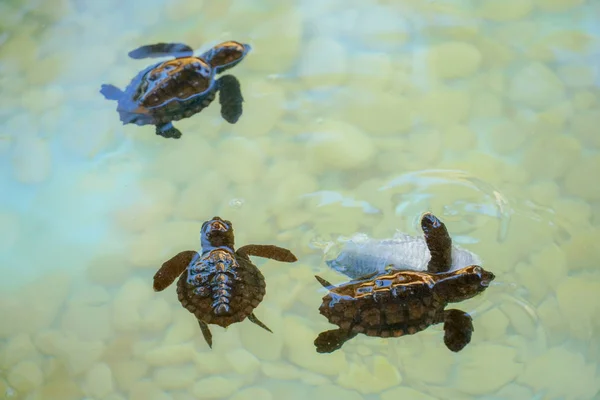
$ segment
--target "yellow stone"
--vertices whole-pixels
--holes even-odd
[[[429,49],[427,56],[429,67],[431,71],[437,78],[444,79],[464,78],[473,75],[479,70],[482,60],[482,55],[478,49],[474,45],[464,42],[445,42]]]

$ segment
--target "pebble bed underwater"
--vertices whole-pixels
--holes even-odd
[[[468,400],[600,400],[600,133],[600,0],[308,0],[291,2],[271,0],[1,0],[0,13],[0,399],[47,400],[189,400],[193,399],[330,400]],[[443,324],[400,338],[355,337],[332,354],[317,354],[313,342],[318,333],[334,327],[317,311],[327,291],[314,279],[316,274],[336,284],[349,280],[325,264],[344,239],[360,232],[376,238],[391,238],[396,231],[421,236],[420,214],[434,212],[447,226],[454,243],[477,254],[497,279],[484,293],[457,306],[473,315],[473,341],[457,354],[445,348]],[[153,126],[122,125],[112,103],[98,92],[104,82],[124,88],[134,75],[158,59],[131,60],[126,53],[142,45],[163,42],[186,42],[198,53],[229,39],[252,45],[252,52],[232,71],[241,83],[244,112],[236,124],[227,124],[219,114],[218,100],[197,115],[177,122],[182,139],[166,139],[156,135]],[[161,292],[153,292],[152,277],[164,261],[181,250],[199,249],[200,226],[216,215],[234,222],[236,244],[273,244],[292,250],[299,260],[291,264],[253,258],[266,280],[266,296],[254,312],[274,333],[245,320],[225,329],[212,325],[213,349],[206,345],[194,316],[180,305],[173,285]]]

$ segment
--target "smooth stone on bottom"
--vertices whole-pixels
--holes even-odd
[[[456,374],[456,388],[466,394],[479,396],[488,394],[499,389],[519,376],[523,369],[523,365],[516,361],[517,356],[517,352],[514,348],[493,344],[482,344],[466,347],[461,353],[462,359],[457,368]]]
[[[600,389],[600,383],[596,374],[596,363],[587,363],[582,354],[572,352],[563,347],[555,347],[550,349],[545,353],[527,362],[524,371],[518,376],[517,381],[532,388],[537,393],[543,393],[550,398],[593,399]]]
[[[381,400],[398,400],[402,399],[411,400],[436,400],[436,398],[420,392],[416,390],[409,387],[404,387],[400,386],[386,391],[381,394],[380,397]]]
[[[397,368],[393,366],[387,358],[380,355],[376,355],[370,359],[369,367],[362,362],[358,363],[353,362],[349,363],[348,368],[340,373],[337,383],[343,387],[356,390],[361,393],[366,394],[377,393],[400,384],[403,379]]]
[[[245,388],[236,393],[229,398],[229,400],[273,400],[273,396],[270,391],[266,389],[258,387],[248,387],[250,388]]]
[[[242,381],[236,378],[219,376],[213,376],[198,381],[192,386],[191,391],[198,399],[211,399],[224,398],[233,394],[242,386]]]

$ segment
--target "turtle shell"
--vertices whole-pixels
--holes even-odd
[[[354,333],[362,333],[368,336],[383,337],[398,337],[419,332],[433,324],[439,322],[446,303],[434,290],[435,281],[430,273],[415,271],[397,271],[393,273],[378,275],[371,279],[354,280],[336,287],[330,288],[330,292],[325,296],[319,310],[330,322],[345,330],[349,330]]]
[[[119,102],[118,110],[124,123],[134,123],[139,125],[167,123],[189,117],[199,112],[211,104],[215,97],[218,88],[214,78],[214,71],[210,64],[198,57],[182,57],[158,63],[143,70],[134,78],[125,90],[125,94]]]
[[[186,272],[181,275],[177,283],[177,292],[179,300],[183,306],[200,320],[208,324],[214,324],[224,327],[245,320],[261,302],[266,292],[266,286],[264,277],[257,267],[247,258],[219,248],[215,248],[203,256],[198,256],[193,260]]]

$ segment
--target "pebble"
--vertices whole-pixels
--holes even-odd
[[[270,81],[259,79],[254,79],[243,85],[244,103],[244,113],[235,126],[235,131],[240,132],[243,136],[252,138],[263,137],[271,133],[284,114],[286,101],[286,94],[282,86],[276,81]],[[264,111],[269,109],[269,113]]]
[[[600,236],[600,231],[595,228],[590,228],[586,229],[581,229],[573,233],[571,238],[563,247],[565,253],[567,257],[567,264],[570,270],[596,269],[596,265],[594,261],[600,259],[600,246],[596,246],[597,241]]]
[[[176,188],[174,184],[166,180],[158,179],[150,179],[142,181],[124,205],[118,208],[115,213],[115,218],[120,227],[129,232],[137,233],[156,225],[164,221],[171,215],[176,196]],[[182,164],[179,160],[178,164]]]
[[[248,387],[250,388],[245,388],[236,393],[229,398],[229,400],[258,400],[256,399],[265,400],[273,400],[274,398],[272,394],[269,390],[259,387]]]
[[[170,305],[164,298],[157,298],[149,301],[144,305],[141,311],[141,319],[142,317],[141,325],[142,329],[153,332],[163,332],[167,326],[169,326],[172,320],[172,314]]]
[[[165,335],[164,344],[168,345],[181,344],[190,340],[197,336],[199,327],[197,322],[187,310],[181,307],[176,307],[173,311],[172,322],[170,323]]]
[[[383,52],[359,52],[349,53],[349,64],[348,71],[349,81],[348,83],[352,90],[356,90],[361,93],[378,92],[383,92],[387,89],[391,77],[394,72],[393,68],[392,61],[389,55]],[[362,96],[355,96],[361,99]],[[348,113],[349,117],[353,114]]]
[[[422,400],[437,400],[435,398],[411,388],[407,387],[400,386],[395,388],[388,390],[384,392],[380,395],[381,400],[395,400],[399,399]]]
[[[471,101],[468,93],[458,90],[446,88],[439,88],[424,94],[418,103],[418,107],[421,115],[424,120],[434,127],[441,129],[462,123],[466,120],[469,114],[471,106]]]
[[[142,325],[142,317],[140,313],[141,308],[153,297],[153,292],[151,284],[140,278],[132,278],[125,283],[116,294],[113,303],[113,319],[114,326],[117,331],[135,331]]]
[[[578,196],[587,201],[593,201],[600,200],[600,186],[596,184],[596,177],[589,171],[600,171],[600,156],[594,154],[593,156],[581,157],[578,160],[577,164],[566,173],[564,183],[564,187],[567,193],[576,196]]]
[[[288,363],[282,362],[276,362],[263,361],[261,364],[261,369],[264,375],[270,378],[278,380],[297,380],[301,375],[301,370],[297,367]]]
[[[238,374],[243,375],[250,374],[259,370],[260,368],[260,362],[257,357],[247,350],[241,348],[230,351],[225,354],[225,357],[230,364],[233,371]]]
[[[524,371],[518,376],[517,381],[532,388],[535,393],[543,393],[550,398],[589,399],[593,398],[600,388],[600,384],[596,375],[596,363],[586,363],[582,354],[572,352],[563,347],[553,347],[543,354],[527,362]]]
[[[582,64],[570,64],[559,67],[557,73],[566,86],[573,88],[582,88],[593,87],[598,78],[598,74],[594,68],[588,65]]]
[[[21,361],[36,359],[38,356],[37,348],[35,347],[30,335],[21,333],[10,338],[7,343],[0,348],[0,367],[4,369],[8,369]]]
[[[535,0],[536,6],[543,11],[550,12],[561,12],[569,10],[569,9],[577,7],[585,3],[585,0]]]
[[[384,390],[391,388],[400,384],[404,380],[397,368],[392,365],[386,357],[377,355],[372,358],[371,368],[362,363],[349,362],[347,369],[343,370],[337,379],[337,383],[345,388],[355,390],[363,394],[367,394],[378,393]]]
[[[340,85],[346,80],[349,68],[348,63],[349,63],[347,51],[342,45],[333,39],[322,37],[316,37],[309,41],[303,51],[304,55],[299,61],[298,70],[298,74],[308,88],[321,88]]]
[[[149,381],[140,381],[135,383],[129,388],[129,400],[173,400],[172,396],[161,390],[156,383]]]
[[[428,50],[427,59],[430,71],[433,73],[435,78],[440,79],[446,79],[465,78],[475,74],[480,68],[482,61],[482,54],[474,45],[464,42],[454,42],[452,41],[439,44],[432,47]]]
[[[184,343],[186,344],[172,345],[165,345],[151,349],[144,354],[143,358],[146,363],[151,366],[165,366],[183,364],[187,362],[193,361],[195,351],[191,343]]]
[[[485,135],[487,141],[491,147],[497,154],[510,156],[512,154],[521,147],[528,137],[526,130],[515,122],[510,120],[502,120],[497,123],[490,126]]]
[[[440,344],[432,347],[425,347],[419,352],[403,362],[404,369],[404,373],[407,379],[422,382],[428,385],[439,385],[443,386],[448,380],[451,373],[454,362],[452,355],[444,345]]]
[[[265,154],[263,149],[253,140],[243,137],[231,137],[221,141],[217,150],[219,154],[227,154],[228,162],[220,162],[214,165],[214,169],[219,172],[221,177],[237,184],[250,184],[260,179],[265,170]]]
[[[553,180],[547,179],[549,180],[537,180],[533,182],[529,185],[529,198],[536,203],[543,206],[548,206],[552,205],[554,201],[558,198],[560,192],[560,188],[557,183]]]
[[[14,178],[19,182],[26,184],[38,184],[43,182],[49,178],[52,172],[52,156],[48,141],[23,132],[19,132],[16,137],[13,149],[12,160],[12,170]]]
[[[299,57],[303,35],[304,24],[303,15],[291,7],[289,11],[279,12],[261,21],[261,23],[252,27],[252,33],[253,39],[250,44],[252,45],[254,50],[244,62],[244,67],[265,74],[282,74],[294,67]],[[305,53],[302,57],[306,57]]]
[[[326,120],[309,128],[311,139],[308,144],[307,152],[312,165],[313,162],[322,169],[327,169],[332,168],[346,170],[360,168],[366,166],[370,161],[375,152],[375,146],[370,138],[354,126],[344,122],[335,120]]]
[[[527,313],[525,308],[521,305],[507,302],[501,305],[500,307],[503,312],[508,318],[513,329],[520,335],[527,338],[534,339],[536,335],[537,320],[534,320],[531,315]]]
[[[445,128],[442,136],[441,134],[442,144],[443,148],[447,150],[462,151],[468,151],[474,148],[477,142],[476,136],[472,129],[465,125],[459,124]]]
[[[152,381],[156,383],[162,390],[174,390],[185,389],[193,385],[193,383],[198,379],[198,372],[195,367],[191,365],[181,366],[160,367],[155,369],[153,373],[153,377]]]
[[[354,125],[366,133],[377,135],[394,136],[400,133],[408,132],[412,126],[415,112],[412,104],[408,99],[398,95],[384,92],[376,92],[367,89],[359,96],[353,96],[346,92],[341,92],[338,102],[343,102],[344,106],[337,114],[339,119]],[[377,120],[377,124],[372,122]]]
[[[564,84],[556,74],[547,66],[538,62],[534,62],[523,67],[516,72],[509,85],[509,96],[511,100],[532,108],[536,110],[543,110],[557,103],[563,99],[565,95],[565,89]]]
[[[331,399],[358,400],[362,400],[363,396],[354,390],[350,390],[329,384],[316,387],[312,392],[311,397],[315,399]]]
[[[38,364],[37,360],[35,361],[22,361],[12,367],[8,373],[8,383],[15,389],[20,392],[26,393],[42,385],[44,380],[43,373]]]
[[[407,43],[410,38],[410,26],[407,22],[406,16],[393,6],[387,6],[381,4],[375,7],[371,6],[356,10],[356,22],[349,26],[349,33],[355,42],[362,43],[365,47],[378,51],[395,52]],[[341,9],[345,9],[342,5]]]
[[[109,394],[114,390],[113,374],[109,366],[104,363],[95,364],[86,374],[84,381],[84,386],[86,394],[95,398],[103,398]]]
[[[502,22],[519,20],[528,16],[534,8],[533,0],[507,0],[501,4],[493,0],[482,0],[479,10],[481,16],[489,20]]]
[[[12,296],[4,298],[0,302],[0,313],[3,319],[0,325],[0,338],[8,337],[18,333],[33,333],[48,327],[56,318],[68,295],[71,283],[71,276],[65,273],[57,272],[53,274],[43,276],[32,281],[24,288],[20,290],[18,296]]]
[[[595,130],[600,119],[600,111],[598,110],[596,105],[592,105],[594,109],[587,111],[583,111],[575,114],[571,121],[572,125],[571,126],[572,131],[577,138],[585,145],[590,145],[600,150],[600,138],[595,134]]]
[[[581,157],[581,144],[574,137],[557,134],[537,134],[528,144],[525,151],[523,162],[524,168],[529,171],[532,175],[539,179],[554,179],[562,177],[577,164]]]
[[[113,328],[111,319],[111,307],[107,304],[98,306],[94,305],[88,305],[75,302],[72,302],[62,314],[60,326],[63,331],[73,333],[83,340],[108,340],[113,334]]]
[[[318,333],[307,327],[308,322],[298,317],[289,316],[284,318],[284,328],[283,335],[285,338],[287,354],[291,362],[296,365],[314,372],[329,376],[336,376],[346,370],[348,365],[346,359],[345,351],[337,351],[331,354],[327,355],[327,362],[323,363],[323,356],[315,351],[313,342]]]
[[[261,306],[260,311],[261,316],[260,318],[275,334],[271,335],[262,333],[258,334],[254,324],[242,324],[240,327],[240,338],[244,348],[248,350],[253,357],[257,357],[262,360],[276,361],[281,358],[284,345],[284,339],[282,333],[284,329],[283,317],[280,309],[265,304]],[[272,290],[269,290],[269,294],[266,299],[272,300],[271,295]]]
[[[457,368],[456,374],[457,389],[467,394],[477,396],[484,395],[496,391],[516,378],[523,371],[523,365],[515,361],[518,352],[513,348],[494,344],[480,344],[480,345],[468,347],[463,350],[463,357],[461,362]]]
[[[116,384],[121,391],[129,391],[133,384],[146,376],[149,370],[149,365],[140,360],[127,360],[117,362],[111,365]]]
[[[600,298],[597,296],[590,296],[591,293],[597,293],[600,289],[600,281],[587,279],[584,277],[567,277],[560,283],[556,289],[556,297],[558,301],[559,308],[565,320],[569,321],[569,327],[572,335],[583,340],[590,340],[592,332],[590,323],[600,316]]]
[[[198,381],[191,387],[191,392],[198,399],[207,399],[224,398],[233,394],[242,386],[242,382],[238,379],[229,377],[219,376],[214,376],[205,378]]]
[[[505,337],[508,326],[510,322],[506,314],[497,308],[492,308],[492,309],[484,313],[477,318],[475,325],[480,325],[484,329],[480,330],[476,328],[482,335],[482,339],[498,340]]]

